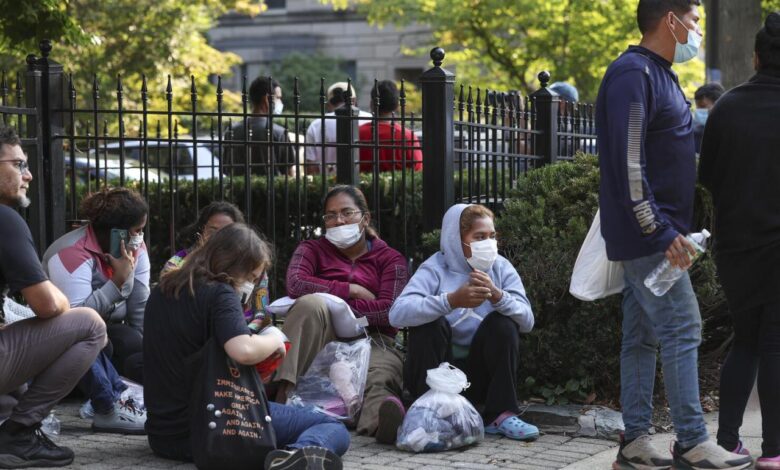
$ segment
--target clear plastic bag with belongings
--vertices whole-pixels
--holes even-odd
[[[355,422],[361,408],[365,389],[371,346],[368,337],[350,342],[333,341],[327,344],[316,356],[306,373],[299,378],[295,388],[288,398],[287,404],[302,407],[309,407],[328,415],[347,422]]]
[[[575,263],[571,278],[569,291],[574,297],[586,301],[593,301],[622,292],[624,285],[624,274],[622,263],[610,261],[607,257],[606,246],[600,230],[600,212],[597,211],[588,233],[582,245]]]
[[[426,382],[431,389],[417,399],[409,409],[399,430],[396,445],[400,449],[415,452],[438,452],[466,446],[476,443],[484,438],[484,424],[482,418],[473,405],[459,393],[469,387],[466,376],[462,371],[445,362],[437,368],[428,370]]]

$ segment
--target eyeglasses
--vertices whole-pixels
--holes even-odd
[[[29,165],[27,161],[19,159],[14,159],[10,160],[0,160],[0,164],[2,162],[8,162],[12,164],[18,169],[21,174],[27,173],[30,172],[29,167]]]
[[[337,213],[328,213],[322,216],[323,222],[327,223],[335,221],[341,216],[342,220],[349,221],[353,220],[356,215],[362,213],[363,211],[351,209],[345,209]]]

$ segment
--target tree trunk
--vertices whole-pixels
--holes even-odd
[[[744,82],[754,73],[752,59],[754,47],[755,35],[762,25],[762,13],[760,0],[718,0],[718,7],[719,37],[712,39],[719,41],[718,48],[718,61],[721,73],[721,82],[726,89],[731,88]]]

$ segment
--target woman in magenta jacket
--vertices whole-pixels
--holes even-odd
[[[288,296],[297,300],[286,315],[283,328],[292,345],[275,377],[279,384],[276,401],[284,402],[300,376],[304,374],[319,351],[329,342],[340,339],[335,334],[325,300],[314,293],[326,293],[339,297],[347,302],[356,316],[366,318],[371,339],[371,354],[362,410],[357,425],[358,434],[375,435],[380,442],[394,443],[397,429],[403,419],[404,409],[399,400],[403,363],[401,353],[393,346],[397,329],[389,325],[389,309],[408,281],[407,266],[403,256],[384,242],[370,225],[371,217],[365,197],[359,189],[352,186],[340,185],[331,189],[325,197],[323,217],[325,236],[318,239],[302,241],[295,250],[288,268],[286,282]]]

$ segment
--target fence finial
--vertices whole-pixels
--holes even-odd
[[[445,55],[445,51],[440,47],[435,47],[430,52],[430,57],[432,60],[435,67],[439,67],[442,65]]]
[[[538,78],[540,82],[541,86],[541,88],[546,88],[551,78],[551,75],[549,71],[543,71],[538,74]]]
[[[50,40],[46,39],[43,39],[39,44],[39,48],[44,58],[47,58],[52,49],[52,45]]]

